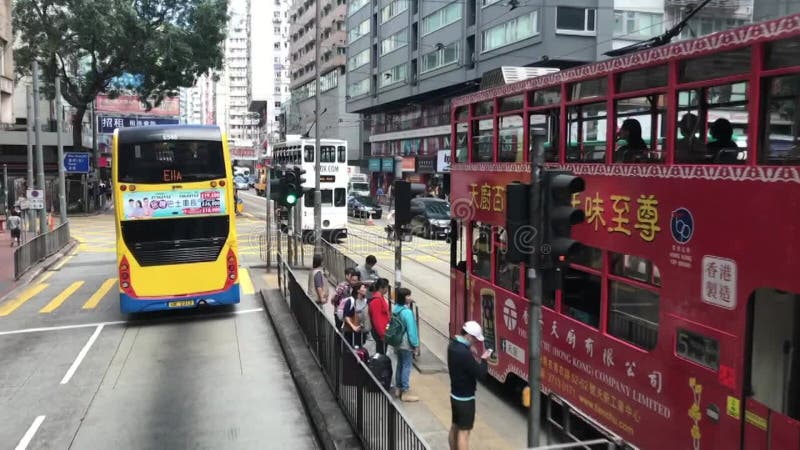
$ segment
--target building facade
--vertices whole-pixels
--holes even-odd
[[[14,80],[14,69],[13,50],[12,45],[13,41],[12,22],[12,0],[0,0],[0,128],[14,123],[13,108]]]
[[[426,1],[422,0],[353,0],[349,5],[347,20],[348,39],[346,73],[346,110],[361,114],[364,171],[371,173],[373,190],[380,184],[386,189],[397,171],[410,181],[425,183],[447,193],[450,151],[461,144],[450,142],[450,100],[454,97],[478,90],[485,75],[499,83],[515,81],[517,76],[536,76],[535,71],[508,71],[502,76],[504,67],[535,67],[563,69],[605,58],[605,52],[657,36],[682,19],[690,8],[689,0],[566,0],[557,2],[509,0]],[[753,20],[753,0],[719,0],[692,20],[682,36],[705,34]],[[457,138],[466,138],[466,131]]]
[[[320,61],[315,62],[316,28],[316,8],[313,0],[293,0],[289,14],[290,23],[289,36],[290,68],[290,83],[291,97],[283,112],[283,124],[285,134],[295,134],[315,136],[318,129],[320,137],[348,140],[348,159],[352,161],[361,160],[361,146],[359,118],[357,114],[348,114],[342,100],[346,94],[345,71],[346,38],[345,19],[347,8],[345,0],[320,0]],[[319,67],[320,77],[320,124],[314,124],[315,116],[316,74]]]

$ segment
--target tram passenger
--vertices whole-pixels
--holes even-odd
[[[621,162],[625,163],[640,162],[645,159],[645,153],[648,149],[647,145],[643,139],[641,126],[638,120],[634,119],[626,119],[622,124],[618,133],[618,139],[626,141],[614,152],[614,162]]]
[[[710,162],[721,163],[733,163],[737,162],[738,150],[738,146],[732,138],[733,134],[733,129],[732,125],[727,119],[719,118],[713,122],[709,128],[709,132],[714,139],[714,141],[707,144]]]
[[[682,138],[677,140],[675,148],[675,161],[681,163],[695,163],[704,161],[706,153],[706,149],[703,141],[695,136],[698,130],[699,124],[698,116],[688,111],[681,119],[678,124],[678,127]]]

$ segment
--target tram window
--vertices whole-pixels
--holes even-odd
[[[747,154],[747,124],[748,120],[747,103],[748,87],[746,82],[740,82],[678,92],[678,133],[675,150],[675,161],[681,163],[708,164],[741,164],[745,162]]]
[[[491,264],[492,241],[491,232],[491,226],[484,225],[479,222],[472,222],[472,274],[477,276],[486,280],[490,280]]]
[[[563,276],[562,301],[562,313],[570,316],[582,322],[594,327],[598,327],[599,323],[601,300],[601,276],[592,274],[571,267],[566,269]]]
[[[478,121],[472,121],[473,145],[471,162],[491,162],[493,159],[493,119],[485,119]]]
[[[347,156],[346,147],[344,146],[339,146],[337,147],[338,153],[338,162],[343,163],[347,161]]]
[[[775,69],[787,67],[792,67],[797,65],[797,61],[800,60],[800,37],[793,37],[795,38],[784,39],[766,44],[766,69]]]
[[[607,118],[606,103],[595,103],[570,107],[568,111],[568,133],[567,162],[601,163],[605,162]]]
[[[718,340],[683,329],[678,328],[676,338],[676,354],[691,361],[695,362],[712,370],[717,371],[719,368],[719,344]]]
[[[491,115],[494,111],[494,104],[493,99],[489,101],[481,102],[475,106],[474,116],[480,116]]]
[[[667,85],[668,69],[667,65],[661,65],[642,69],[623,73],[618,76],[617,90],[620,92],[630,92],[640,90],[662,87]]]
[[[456,135],[457,142],[456,145],[456,162],[467,162],[467,157],[468,153],[467,148],[467,132],[457,132]]]
[[[309,196],[308,194],[303,196],[304,202],[304,206],[307,208],[312,208],[315,206],[314,203],[314,196],[311,192]]]
[[[553,105],[559,105],[561,98],[561,88],[559,85],[558,87],[540,90],[532,93],[531,105],[535,107]]]
[[[655,347],[658,333],[659,315],[659,293],[619,281],[609,281],[609,290],[608,333],[647,350],[651,350]]]
[[[622,277],[659,287],[661,283],[660,271],[656,265],[646,258],[621,253],[609,252],[610,264],[610,274]]]
[[[519,293],[520,285],[519,281],[520,265],[506,261],[508,238],[506,230],[499,226],[496,233],[495,258],[496,263],[495,274],[496,284],[505,289],[515,293]]]
[[[456,252],[456,269],[462,272],[466,272],[466,261],[467,257],[466,252],[466,239],[464,239],[467,235],[466,230],[466,226],[456,221],[457,227],[451,233],[451,239],[457,239]],[[457,236],[453,234],[457,232]]]
[[[456,109],[456,116],[457,120],[461,121],[465,121],[468,117],[468,110],[469,106],[461,106]]]
[[[500,112],[504,112],[520,110],[523,108],[524,99],[523,95],[518,95],[516,96],[506,97],[500,99],[500,104],[499,108]]]
[[[320,152],[320,162],[325,163],[336,163],[336,152],[334,146],[326,146],[322,145]]]
[[[499,143],[499,162],[523,162],[523,118],[519,115],[512,115],[510,116],[504,116],[500,118]]]
[[[576,253],[571,258],[572,263],[578,265],[601,271],[602,265],[602,251],[599,249],[591,246],[581,245]]]
[[[571,100],[575,100],[596,97],[606,96],[608,80],[604,78],[599,78],[575,83],[571,85]]]
[[[333,190],[329,189],[322,189],[321,192],[321,205],[324,206],[332,206],[333,204]]]
[[[554,109],[544,112],[531,114],[529,118],[529,142],[530,150],[529,161],[533,161],[533,154],[540,149],[544,152],[546,162],[559,162],[559,134],[558,130],[559,126],[559,114],[560,110]]]
[[[751,296],[750,318],[752,331],[749,366],[749,387],[752,397],[767,406],[772,410],[787,415],[796,420],[800,420],[800,294],[770,288],[762,288],[755,291]]]
[[[346,205],[346,188],[335,188],[334,193],[334,206],[338,207],[342,207]]]
[[[761,139],[762,144],[758,158],[760,164],[787,165],[796,165],[800,163],[800,75],[795,74],[786,76],[772,78],[764,81],[766,96],[765,107],[763,111],[764,134]]]
[[[744,48],[686,60],[681,62],[679,68],[679,79],[681,83],[709,80],[710,79],[749,73],[751,68],[750,59],[750,48]]]
[[[314,153],[315,149],[313,145],[306,145],[304,148],[304,156],[305,162],[314,162]]]
[[[617,101],[616,105],[617,119],[617,145],[614,155],[614,162],[647,163],[657,163],[663,161],[663,149],[666,113],[666,108],[663,95],[651,95],[644,97],[629,98]]]

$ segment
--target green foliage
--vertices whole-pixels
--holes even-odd
[[[15,52],[16,67],[20,75],[29,74],[31,61],[39,61],[45,90],[52,95],[52,82],[56,75],[62,76],[62,94],[67,102],[77,109],[80,121],[88,106],[97,94],[119,95],[120,86],[112,86],[110,81],[124,73],[139,75],[142,82],[129,87],[149,107],[158,106],[164,98],[177,95],[177,88],[193,85],[199,75],[221,67],[227,18],[227,0],[14,0],[13,27],[21,45]]]

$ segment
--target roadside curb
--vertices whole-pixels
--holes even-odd
[[[420,356],[413,359],[413,364],[419,373],[424,374],[429,374],[444,373],[448,372],[446,364],[433,354],[424,343],[420,340]]]
[[[59,262],[63,258],[75,249],[79,245],[78,241],[74,239],[70,239],[70,241],[60,250],[25,272],[21,278],[15,281],[14,287],[4,295],[0,297],[0,303],[2,303],[16,291],[19,287],[27,285],[33,280],[44,272],[48,270]]]
[[[328,385],[324,379],[325,375],[315,361],[308,347],[297,323],[290,311],[287,303],[282,297],[278,289],[261,289],[259,293],[267,316],[272,324],[303,403],[322,448],[326,450],[349,450],[364,449],[334,397]]]

